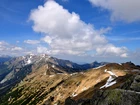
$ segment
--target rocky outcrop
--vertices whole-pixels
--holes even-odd
[[[67,98],[66,102],[65,100],[65,105],[140,105],[140,75],[134,75],[132,76],[128,79],[127,79],[125,83],[122,84],[119,88],[115,89],[103,90],[99,90],[95,92],[92,98],[93,99],[89,99],[83,100],[85,99],[80,99],[76,101],[73,100],[69,98]]]
[[[130,87],[131,90],[135,91],[140,92],[140,75],[137,75],[134,79]]]
[[[140,99],[139,101],[140,97],[140,93],[138,92],[133,91],[129,90],[118,89],[115,89],[111,90],[104,90],[106,91],[101,90],[96,93],[95,94],[92,99],[93,100],[90,100],[91,105],[139,105],[140,103]]]

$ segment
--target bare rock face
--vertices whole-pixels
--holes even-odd
[[[133,90],[139,92],[140,92],[140,75],[138,75],[134,78],[133,82],[130,87],[132,91]]]
[[[140,99],[139,101],[140,97],[140,93],[138,92],[133,91],[129,90],[117,89],[112,90],[100,91],[99,91],[94,95],[92,100],[91,101],[91,105],[139,105],[140,103]]]

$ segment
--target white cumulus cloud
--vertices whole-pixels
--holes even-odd
[[[37,40],[25,40],[24,43],[35,45],[33,44],[39,44],[41,42]]]
[[[4,55],[17,56],[28,54],[29,50],[30,49],[26,49],[16,45],[13,45],[4,41],[0,41],[0,55]],[[32,49],[31,52],[33,52]],[[34,52],[35,52],[35,51],[34,50]]]
[[[40,53],[49,53],[48,49],[46,47],[40,46],[41,47],[37,47],[37,52]]]
[[[91,5],[99,7],[109,10],[111,13],[111,20],[122,20],[128,22],[140,21],[140,11],[139,13],[140,7],[140,0],[88,0],[93,4]]]
[[[1,52],[9,49],[7,46],[8,46],[8,43],[4,41],[0,41],[0,50]]]
[[[124,57],[124,58],[128,56],[126,52],[127,52],[127,48],[125,47],[115,47],[115,46],[111,44],[108,44],[100,46],[95,50],[97,51],[97,55],[107,56],[111,56],[112,55],[113,57],[114,53],[116,57],[117,56]]]
[[[33,26],[33,30],[36,32],[44,33],[42,34],[46,36],[45,37],[41,39],[49,45],[49,48],[39,47],[37,48],[38,52],[48,52],[52,54],[63,54],[78,55],[82,55],[86,54],[86,52],[94,50],[98,53],[104,52],[106,53],[110,53],[115,55],[120,56],[123,54],[126,54],[126,50],[123,49],[125,48],[119,47],[115,47],[114,45],[110,45],[108,41],[104,35],[107,31],[111,29],[112,28],[101,28],[100,30],[96,30],[93,25],[85,23],[85,22],[81,20],[79,15],[74,12],[70,13],[69,11],[65,9],[60,5],[54,1],[48,1],[43,5],[45,6],[38,6],[38,8],[31,11],[30,17],[29,20],[33,21],[34,25]],[[103,47],[101,48],[100,47],[100,52],[98,48],[101,46]],[[107,48],[103,50],[102,50],[105,46]]]
[[[20,47],[13,47],[12,46],[11,51],[21,51],[24,50]]]

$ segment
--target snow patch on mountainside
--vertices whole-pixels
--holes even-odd
[[[73,93],[72,96],[73,97],[77,96],[79,94]]]
[[[121,65],[123,64],[119,63],[117,64]]]
[[[72,93],[72,97],[74,97],[78,95],[79,94],[76,94],[79,89],[79,85],[76,90]]]
[[[1,84],[7,81],[7,79],[3,79],[0,83]]]
[[[110,76],[106,83],[106,84],[101,87],[100,88],[100,89],[109,87],[117,83],[115,82],[117,81],[112,81],[115,79],[111,77],[113,76]]]
[[[31,58],[28,58],[27,61],[25,59],[25,65],[28,65],[32,63]]]
[[[89,87],[85,87],[81,90],[84,91],[89,89]]]
[[[111,71],[107,71],[107,70],[106,68],[104,72],[106,72],[110,74],[112,76],[118,77],[116,74]]]
[[[56,75],[51,75],[48,77],[54,77]]]
[[[98,69],[103,67],[107,65],[103,65],[95,68],[93,69]]]
[[[52,68],[55,68],[55,65],[52,65]]]
[[[71,73],[70,75],[72,76],[78,74],[76,71],[75,73]]]
[[[117,83],[117,81],[115,80],[118,76],[114,73],[111,71],[107,71],[107,69],[105,69],[104,72],[106,72],[110,74],[110,75],[105,85],[101,86],[100,89],[109,87]]]
[[[27,64],[31,64],[32,63],[31,59],[28,59]]]

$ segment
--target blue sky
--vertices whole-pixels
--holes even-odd
[[[140,57],[140,21],[139,8],[140,0],[125,0],[123,4],[121,0],[107,0],[109,1],[103,0],[44,0],[0,0],[0,55],[8,54],[6,55],[16,56],[25,55],[31,53],[36,53],[34,54],[42,53],[46,53],[50,55],[55,56],[59,58],[68,59],[77,62],[91,62],[95,60],[100,61],[118,62],[122,62],[131,61],[139,65],[140,60],[136,58]]]

